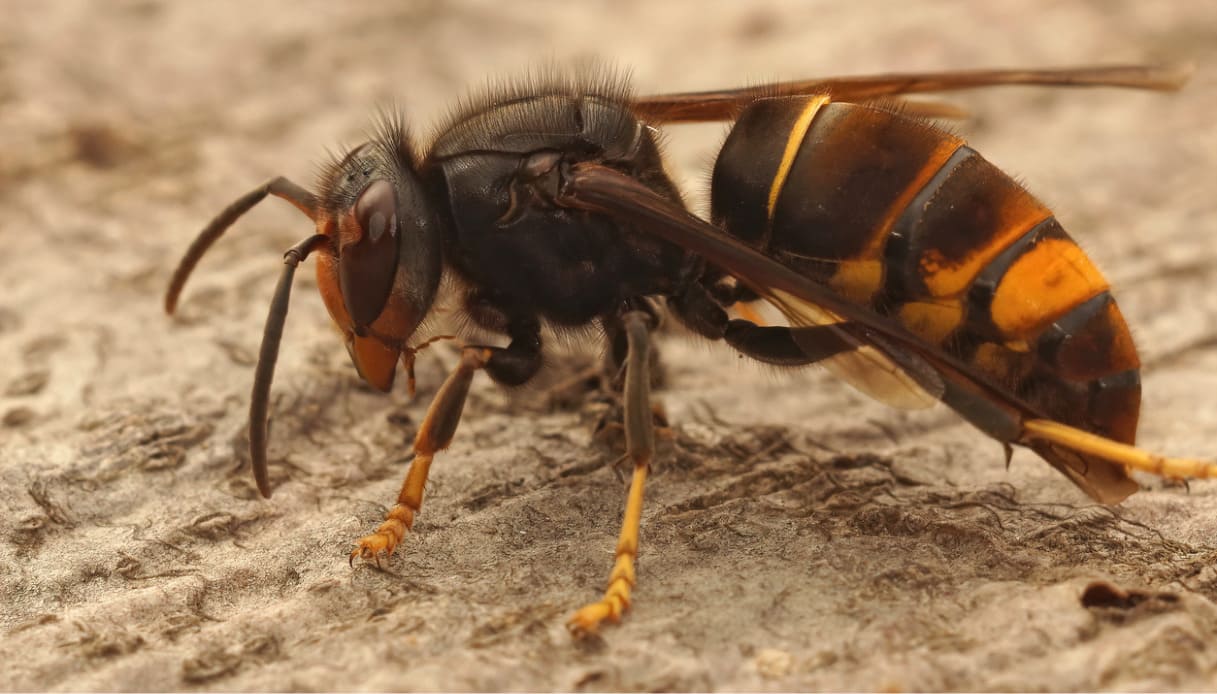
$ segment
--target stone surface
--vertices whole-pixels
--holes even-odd
[[[661,396],[676,429],[648,489],[635,610],[595,642],[573,645],[562,626],[570,610],[597,596],[609,568],[624,494],[604,451],[592,445],[589,408],[545,409],[539,389],[508,393],[478,379],[454,446],[437,460],[417,530],[384,569],[346,565],[351,541],[375,527],[401,482],[408,441],[453,355],[440,347],[419,360],[419,398],[378,395],[359,385],[306,272],[300,276],[275,383],[271,501],[255,499],[245,448],[247,399],[263,320],[283,250],[311,231],[295,211],[276,200],[253,211],[203,261],[174,320],[162,315],[160,297],[174,262],[204,221],[237,196],[276,173],[306,183],[327,149],[356,143],[379,104],[400,103],[421,140],[466,88],[544,60],[594,55],[632,69],[639,91],[695,90],[782,78],[895,70],[1195,60],[1197,75],[1181,94],[1007,89],[950,96],[975,116],[955,127],[992,161],[1027,181],[1106,271],[1146,358],[1142,444],[1173,454],[1217,455],[1211,428],[1217,420],[1217,185],[1217,4],[1006,0],[982,3],[617,2],[188,3],[7,2],[0,40],[0,595],[0,687],[8,689],[840,690],[1213,689],[1217,670],[1217,486],[1154,481],[1117,509],[1095,506],[1034,455],[1020,451],[1006,470],[1000,448],[942,409],[913,413],[889,410],[815,370],[783,375],[744,363],[725,349],[675,335],[662,341],[668,379]],[[670,169],[698,207],[723,125],[669,128]],[[1082,607],[1080,595],[1096,579],[1151,596],[1132,607]],[[557,358],[556,375],[580,359]]]

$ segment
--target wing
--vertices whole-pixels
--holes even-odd
[[[577,163],[564,173],[557,198],[557,204],[614,216],[698,254],[736,278],[778,308],[796,325],[833,326],[839,338],[856,347],[841,354],[847,358],[843,371],[866,369],[865,376],[853,382],[884,400],[915,399],[928,396],[941,400],[973,425],[1007,445],[1014,443],[1030,447],[1092,497],[1104,503],[1117,503],[1138,488],[1126,470],[1135,469],[1170,477],[1217,478],[1217,463],[1205,460],[1164,457],[1052,420],[1032,405],[950,354],[924,343],[898,324],[847,301],[795,271],[749,247],[659,195],[626,174],[596,163]]]
[[[905,94],[948,91],[1003,85],[1024,85],[1066,87],[1117,87],[1148,90],[1171,91],[1179,89],[1189,77],[1193,68],[1188,64],[1160,65],[1101,66],[1055,69],[1013,70],[986,70],[888,74],[848,77],[835,77],[775,83],[736,89],[644,96],[633,100],[632,108],[640,118],[654,124],[730,120],[748,103],[765,97],[819,94],[829,94],[834,101],[863,102]]]
[[[929,407],[940,400],[945,387],[941,377],[924,361],[905,351],[899,350],[888,344],[878,347],[875,343],[880,341],[873,336],[859,335],[859,327],[841,316],[810,302],[804,301],[779,290],[771,290],[768,295],[762,294],[763,298],[784,314],[792,326],[833,326],[854,348],[822,359],[818,363],[840,378],[871,397],[901,409],[917,409]],[[805,333],[796,331],[792,335],[797,345]],[[815,345],[807,345],[804,349],[808,354],[815,353]]]
[[[604,213],[630,222],[697,253],[734,276],[783,313],[794,326],[824,326],[836,330],[835,337],[852,347],[819,362],[866,394],[894,406],[909,409],[929,406],[943,398],[947,388],[938,370],[914,349],[910,349],[901,341],[924,345],[900,326],[848,302],[796,272],[737,241],[654,192],[630,176],[602,165],[586,163],[574,165],[571,177],[560,194],[560,204]]]

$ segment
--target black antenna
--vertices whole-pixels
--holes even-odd
[[[318,233],[291,247],[284,256],[285,265],[271,302],[257,364],[250,409],[250,451],[253,471],[260,494],[268,499],[271,495],[266,459],[269,393],[289,303],[292,282],[296,267],[314,250],[330,242],[327,236]],[[318,212],[316,195],[280,175],[237,199],[217,215],[198,235],[187,250],[175,270],[164,299],[165,313],[173,314],[184,285],[203,255],[237,220],[270,194],[288,201],[315,222]]]
[[[180,294],[189,276],[201,258],[215,241],[244,214],[260,202],[269,194],[285,199],[315,221],[317,204],[315,196],[304,188],[283,177],[276,177],[236,200],[216,216],[199,234],[189,247],[176,268],[165,296],[164,305],[166,313],[173,314]]]
[[[283,330],[288,309],[293,277],[297,266],[313,251],[329,242],[329,237],[318,233],[298,243],[285,253],[284,265],[270,305],[256,368],[250,406],[250,453],[253,472],[259,491],[264,498],[270,498],[271,494],[266,458],[268,431],[269,394]]]

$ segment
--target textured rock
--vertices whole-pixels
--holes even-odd
[[[958,127],[984,155],[1029,183],[1106,271],[1147,360],[1141,442],[1169,453],[1217,455],[1209,430],[1216,420],[1217,230],[1217,5],[1206,3],[917,2],[915,12],[882,0],[841,3],[495,3],[459,0],[382,6],[326,3],[9,3],[0,36],[0,576],[0,687],[11,689],[628,689],[1049,690],[1213,688],[1217,669],[1217,486],[1153,481],[1119,508],[1096,507],[1034,455],[1020,451],[1007,471],[998,447],[942,409],[910,414],[886,409],[815,370],[780,376],[689,338],[666,337],[667,388],[661,395],[676,429],[648,489],[635,611],[595,643],[572,645],[562,625],[570,610],[597,596],[609,569],[623,496],[605,451],[590,444],[591,408],[545,409],[537,389],[507,394],[478,379],[453,449],[439,456],[417,530],[384,569],[346,566],[350,542],[375,526],[400,484],[409,439],[452,356],[438,348],[419,360],[420,398],[378,395],[359,385],[305,271],[300,277],[275,384],[271,454],[275,499],[256,500],[245,451],[245,420],[253,359],[282,250],[311,231],[295,211],[275,201],[251,213],[203,261],[173,321],[161,314],[160,296],[173,263],[203,222],[238,195],[276,173],[305,183],[327,147],[357,142],[378,103],[402,103],[420,138],[466,88],[552,55],[561,61],[590,53],[632,68],[640,91],[688,90],[821,74],[1192,59],[1200,69],[1182,94],[1004,89],[949,97],[976,115]],[[671,128],[666,137],[672,172],[698,205],[723,125]],[[1083,589],[1097,579],[1150,597],[1083,607]],[[553,379],[580,359],[560,358]]]

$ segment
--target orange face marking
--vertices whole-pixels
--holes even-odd
[[[996,290],[991,303],[991,317],[995,326],[1012,340],[1032,336],[1054,319],[1064,314],[1074,307],[1106,290],[1109,285],[1083,251],[1072,240],[1054,238],[1041,241],[1021,256],[1010,266]]]
[[[348,345],[351,358],[361,377],[376,389],[386,393],[391,389],[395,376],[397,363],[400,356],[400,350],[388,347],[377,338],[351,335]]]
[[[338,276],[338,265],[337,256],[327,250],[316,254],[316,268],[318,288],[328,312],[337,327],[346,337],[347,347],[354,364],[361,377],[378,390],[389,391],[394,381],[396,363],[401,353],[400,349],[386,344],[375,336],[385,336],[399,344],[404,344],[416,326],[416,322],[400,301],[391,296],[380,316],[370,325],[373,335],[360,337],[353,334],[352,321],[343,302]]]
[[[344,332],[349,332],[352,324],[352,320],[347,312],[342,297],[338,277],[338,264],[336,255],[328,249],[323,249],[315,254],[316,273],[318,288],[325,306],[335,324]]]
[[[416,314],[407,302],[400,299],[400,292],[404,283],[400,273],[395,279],[393,289],[380,315],[369,326],[375,334],[385,336],[403,345],[413,334],[421,321],[422,316]]]

